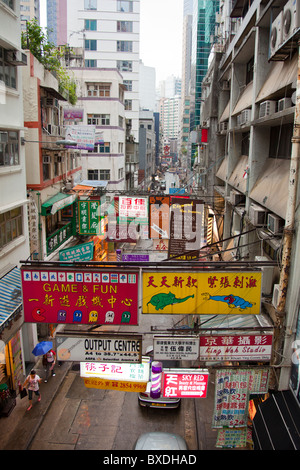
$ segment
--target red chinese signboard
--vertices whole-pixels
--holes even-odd
[[[188,371],[179,373],[175,371],[165,372],[164,370],[163,377],[163,397],[174,398],[176,397],[181,398],[189,397],[187,398],[206,398],[207,394],[208,378],[208,371]]]
[[[273,335],[271,334],[261,334],[256,334],[214,335],[200,336],[200,361],[268,361],[271,359]]]
[[[21,270],[24,316],[25,322],[38,323],[96,324],[138,325],[138,273],[132,271],[112,272],[106,271],[78,270],[53,268],[36,268],[23,266]]]

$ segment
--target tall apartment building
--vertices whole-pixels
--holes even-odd
[[[21,30],[24,31],[26,30],[26,22],[31,20],[36,19],[39,24],[40,22],[40,0],[20,0],[20,14]]]
[[[18,380],[23,380],[26,369],[26,362],[30,361],[30,354],[36,339],[36,326],[31,324],[24,324],[21,289],[20,261],[29,258],[30,254],[29,245],[25,155],[25,146],[21,144],[24,130],[22,76],[22,70],[27,62],[26,56],[21,49],[20,8],[20,0],[12,1],[5,0],[0,2],[0,102],[0,339],[0,382],[2,391],[18,390]],[[0,416],[5,416],[15,404],[15,400],[7,398],[7,403],[0,399]]]
[[[47,20],[48,28],[55,30],[56,40],[57,45],[67,44],[71,47],[79,47],[84,49],[85,59],[85,67],[95,69],[117,69],[122,74],[125,86],[125,108],[126,126],[137,143],[139,136],[139,30],[140,0],[59,0],[48,0]]]

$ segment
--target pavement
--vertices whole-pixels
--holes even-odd
[[[66,375],[73,363],[63,362],[60,366],[56,366],[55,376],[49,378],[47,383],[44,383],[45,372],[40,359],[34,367],[37,374],[43,379],[40,385],[41,401],[37,402],[37,398],[33,393],[33,406],[31,410],[27,411],[29,405],[28,400],[28,396],[20,400],[19,394],[16,399],[16,404],[9,416],[0,418],[0,450],[28,450],[32,441],[36,434],[51,406],[52,402],[56,395]]]

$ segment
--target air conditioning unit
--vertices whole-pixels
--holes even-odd
[[[279,284],[274,284],[273,291],[272,299],[272,303],[275,309],[277,308],[279,299]]]
[[[46,103],[45,103],[47,107],[54,107],[58,108],[59,106],[59,104],[58,99],[54,98],[47,97],[46,99]]]
[[[291,37],[293,36],[296,31],[300,26],[300,0],[289,0],[286,4],[283,10],[283,28],[282,26],[283,34],[283,42],[287,41]]]
[[[227,131],[228,127],[228,121],[223,121],[225,122],[221,122],[219,125],[219,130],[220,132],[224,132]]]
[[[240,113],[237,117],[237,126],[240,126],[241,124],[241,120],[242,116]]]
[[[261,270],[262,272],[262,281],[261,286],[262,294],[266,295],[270,295],[272,292],[273,283],[274,267],[272,266],[262,266]],[[264,262],[264,261],[268,262],[269,261],[267,257],[263,256],[255,256],[255,261]]]
[[[283,41],[283,32],[282,34],[283,26],[283,14],[281,11],[272,24],[271,28],[270,41],[270,57],[274,55],[281,45]]]
[[[272,101],[268,100],[269,101],[265,101],[260,104],[259,114],[259,118],[261,118],[269,115],[275,113],[276,109],[276,101]]]
[[[233,190],[231,191],[230,192],[230,201],[232,205],[236,205],[244,201],[245,197],[243,194],[238,192],[238,191]]]
[[[284,220],[281,218],[273,214],[268,214],[267,219],[267,228],[274,234],[278,234],[282,232],[284,225]]]
[[[27,65],[27,55],[21,51],[17,50],[6,50],[5,53],[5,60],[9,63],[13,65],[20,66],[18,65],[24,66],[22,65]]]
[[[291,98],[283,98],[278,101],[278,112],[283,110],[292,106],[292,103]]]
[[[265,209],[260,206],[255,204],[251,204],[249,208],[249,218],[251,222],[254,226],[262,226],[266,225],[266,217],[267,213],[266,209]]]
[[[241,125],[245,124],[249,122],[250,122],[251,115],[251,111],[250,109],[246,109],[242,111],[241,116]]]
[[[50,155],[44,155],[43,158],[43,163],[49,164],[51,163],[51,159]]]

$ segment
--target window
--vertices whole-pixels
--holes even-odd
[[[117,3],[117,11],[120,12],[133,12],[133,4],[131,0],[118,0]]]
[[[120,32],[132,32],[133,30],[133,22],[131,21],[117,21],[117,31]]]
[[[88,179],[91,180],[103,180],[107,181],[110,180],[110,170],[108,169],[102,169],[96,170],[98,169],[94,169],[92,170],[88,170]]]
[[[132,91],[132,80],[123,80],[123,82],[126,87],[127,91]]]
[[[118,60],[117,63],[117,68],[119,71],[128,72],[132,72],[132,61],[124,61]]]
[[[0,166],[10,166],[19,165],[19,139],[18,132],[14,131],[4,131],[0,130]]]
[[[4,3],[13,10],[14,10],[14,1],[12,0],[2,0],[3,2]]]
[[[16,67],[12,65],[5,61],[5,49],[4,49],[0,47],[0,81],[3,81],[6,85],[8,87],[16,89],[17,88],[16,77]]]
[[[104,97],[109,97],[110,95],[110,84],[104,83],[87,83],[87,96]]]
[[[117,51],[126,52],[132,52],[132,41],[117,41]]]
[[[253,76],[254,60],[254,56],[246,65],[246,85],[252,81],[253,81]]]
[[[97,60],[93,59],[89,59],[85,60],[85,67],[88,68],[96,68],[97,66]]]
[[[95,153],[110,153],[110,144],[111,143],[107,142],[96,143],[93,150],[88,150],[88,152]]]
[[[105,126],[110,125],[110,115],[108,114],[88,114],[87,117],[87,121],[88,125],[94,125]]]
[[[119,127],[124,128],[124,120],[122,116],[119,116]]]
[[[119,180],[123,178],[124,173],[124,169],[122,168],[121,167],[118,171],[118,178]]]
[[[84,26],[85,30],[92,31],[97,31],[97,20],[87,19],[85,19]]]
[[[293,124],[288,124],[280,126],[272,127],[270,134],[270,143],[269,158],[291,159],[292,146]]]
[[[87,10],[97,10],[97,0],[84,0],[84,9]]]
[[[0,214],[0,248],[1,248],[8,244],[23,234],[22,213],[22,206],[17,208],[13,209],[4,213]]]
[[[97,49],[97,40],[96,40],[89,39],[85,40],[85,50],[96,51]]]
[[[132,110],[132,100],[125,99],[125,110]]]
[[[43,180],[45,181],[50,179],[51,160],[51,157],[48,155],[43,155]]]

